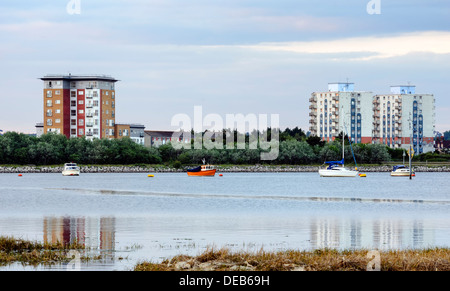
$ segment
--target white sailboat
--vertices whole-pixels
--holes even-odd
[[[342,160],[340,161],[329,161],[324,163],[328,165],[327,167],[323,169],[319,169],[319,175],[322,177],[355,177],[359,174],[357,170],[351,170],[347,168],[345,168],[344,163],[344,135],[343,133],[342,144]]]

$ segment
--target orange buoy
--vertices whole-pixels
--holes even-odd
[[[22,177],[22,174],[17,175],[20,177]]]
[[[224,174],[219,174],[220,177],[224,176],[222,175]]]

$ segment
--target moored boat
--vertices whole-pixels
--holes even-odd
[[[328,166],[327,168],[319,170],[319,175],[322,177],[354,177],[358,175],[358,171],[349,169],[344,167],[344,159],[340,161],[336,161],[324,162],[329,165]]]
[[[64,168],[62,172],[62,175],[65,176],[79,176],[80,174],[80,169],[77,165],[76,163],[66,163],[65,165],[64,163]]]
[[[410,169],[407,167],[403,165],[398,165],[394,166],[392,171],[391,172],[391,176],[409,176],[410,174]],[[412,169],[411,175],[414,176],[416,175]]]
[[[188,177],[189,176],[214,176],[216,172],[216,170],[214,166],[212,165],[201,165],[203,166],[195,167],[197,168],[187,170]]]

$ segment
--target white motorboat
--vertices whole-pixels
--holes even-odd
[[[391,172],[391,176],[409,176],[410,174],[410,169],[407,167],[403,165],[396,165],[398,166],[394,166],[392,171]],[[411,173],[411,176],[415,176],[415,174],[413,170]]]
[[[80,169],[77,165],[76,163],[66,163],[65,165],[64,163],[64,168],[62,172],[62,175],[65,176],[79,176],[80,174]]]
[[[329,165],[327,168],[319,170],[319,175],[322,177],[354,177],[358,175],[358,171],[356,170],[351,170],[347,168],[344,167],[344,160],[340,161],[336,161],[328,162],[325,163]]]

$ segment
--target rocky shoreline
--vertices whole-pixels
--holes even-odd
[[[110,165],[106,166],[98,165],[88,165],[86,166],[80,165],[81,171],[83,173],[180,173],[185,172],[187,168],[182,168],[178,169],[166,166],[139,166],[117,165]],[[320,166],[293,166],[285,165],[275,166],[253,165],[251,166],[217,166],[217,171],[224,173],[240,173],[244,172],[263,173],[290,172],[317,172]],[[0,166],[0,173],[61,173],[63,169],[63,166],[35,166],[29,165],[27,166]],[[415,172],[450,172],[450,166],[415,166],[414,168]],[[357,169],[361,172],[390,172],[393,167],[386,165],[380,166],[362,166]]]

